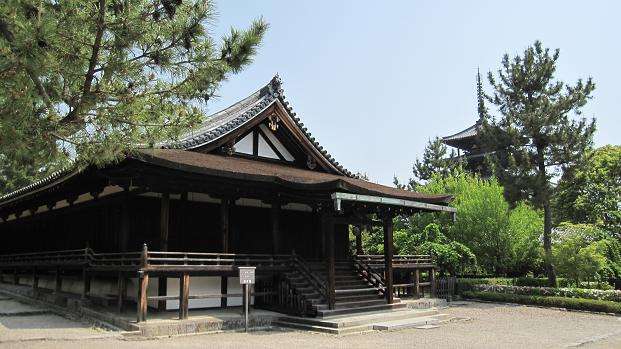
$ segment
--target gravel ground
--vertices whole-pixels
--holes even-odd
[[[76,340],[72,338],[68,340],[46,340],[12,341],[3,343],[4,337],[0,331],[0,347],[23,348],[99,348],[130,349],[163,347],[170,348],[311,348],[376,348],[380,347],[399,348],[563,348],[571,347],[592,348],[621,348],[621,318],[612,316],[581,313],[531,307],[487,303],[463,302],[456,306],[448,308],[444,312],[454,316],[468,319],[443,324],[436,328],[424,330],[414,329],[391,332],[373,332],[355,335],[340,336],[281,330],[253,332],[249,334],[239,333],[226,333],[184,336],[169,338],[144,340],[112,338]]]

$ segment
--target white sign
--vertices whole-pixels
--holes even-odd
[[[239,267],[239,280],[240,284],[254,284],[255,282],[255,271],[256,267]]]

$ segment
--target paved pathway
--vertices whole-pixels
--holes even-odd
[[[69,319],[55,314],[48,309],[43,308],[22,303],[0,294],[0,347],[13,346],[21,346],[34,345],[44,342],[50,343],[60,341],[64,342],[91,339],[100,339],[120,336],[116,332],[104,330],[89,323]]]
[[[157,339],[133,339],[120,336],[116,333],[103,331],[85,324],[54,315],[0,316],[0,348],[98,348],[113,349],[166,348],[311,348],[375,348],[381,347],[398,348],[539,348],[621,348],[621,318],[610,316],[513,305],[469,302],[462,302],[443,311],[453,316],[468,319],[444,324],[437,328],[427,329],[411,329],[392,332],[373,332],[355,335],[340,336],[280,330],[245,333],[228,333],[194,335]],[[16,308],[24,305],[14,304]]]

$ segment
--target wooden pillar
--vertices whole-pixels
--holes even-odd
[[[147,293],[149,281],[149,274],[143,271],[139,271],[138,282],[138,291],[137,300],[138,298],[137,307],[137,321],[142,322],[146,321],[147,315],[147,309],[148,305],[147,300]]]
[[[36,267],[34,267],[32,271],[33,283],[32,282],[33,295],[37,296],[38,290],[39,278]]]
[[[334,234],[334,221],[332,215],[324,215],[324,229],[326,241],[327,263],[328,297],[328,301],[329,309],[334,309],[335,299],[335,257]]]
[[[415,269],[415,282],[414,280],[415,286],[415,294],[417,298],[420,298],[420,273],[419,269]]]
[[[126,187],[121,208],[121,219],[119,241],[119,248],[121,252],[126,252],[128,251],[130,228],[130,207],[129,202],[130,198],[129,193],[129,188]]]
[[[355,235],[356,251],[356,255],[362,255],[364,254],[362,246],[362,237],[363,227],[360,225],[356,227],[357,232]]]
[[[61,272],[60,268],[58,268],[56,269],[55,278],[55,287],[54,292],[55,294],[59,294],[61,292],[62,288],[62,283]]]
[[[86,299],[90,294],[91,282],[91,277],[87,271],[86,268],[83,268],[82,275],[83,287],[81,297],[82,299]]]
[[[437,296],[436,291],[436,286],[435,269],[436,268],[432,267],[429,272],[430,277],[431,289],[431,297],[435,297]]]
[[[117,311],[121,314],[124,310],[124,303],[126,295],[126,281],[125,277],[122,272],[118,272],[117,287]]]
[[[272,203],[271,201],[270,216],[271,230],[272,234],[273,246],[273,254],[277,254],[281,253],[281,249],[280,222],[281,206],[280,202],[274,201]]]
[[[230,253],[230,218],[231,200],[227,198],[225,199],[221,199],[220,222],[222,242],[222,253]],[[228,293],[228,276],[224,275],[225,276],[221,276],[221,295],[224,295]],[[221,297],[221,307],[226,309],[227,305],[227,297]]]
[[[386,300],[388,304],[393,304],[393,268],[392,264],[393,260],[393,215],[388,212],[384,214],[383,221],[384,245],[385,273],[385,285],[386,289],[385,292]]]
[[[189,293],[190,279],[188,273],[183,273],[180,278],[180,284],[179,282],[180,287],[179,292],[179,320],[183,320],[188,318],[189,298]]]
[[[170,193],[162,193],[160,208],[160,251],[168,251],[169,230],[170,212]],[[160,275],[158,278],[158,296],[166,296],[167,292],[167,280],[166,276]],[[158,303],[158,311],[166,311],[166,301],[161,299]]]

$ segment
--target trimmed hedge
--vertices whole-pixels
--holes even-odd
[[[458,289],[462,292],[464,291],[487,292],[533,296],[554,296],[572,298],[578,298],[621,302],[621,291],[617,290],[602,290],[590,289],[568,288],[531,287],[521,286],[487,285],[463,285]]]
[[[541,287],[547,287],[549,286],[547,278],[522,277],[514,278],[513,286],[520,286]],[[569,287],[569,281],[564,278],[557,278],[557,287]]]
[[[490,292],[466,291],[461,294],[466,298],[478,299],[499,302],[505,302],[529,305],[535,305],[547,307],[554,307],[570,309],[621,314],[621,303],[609,301],[588,299],[550,296],[533,296],[510,294]]]

